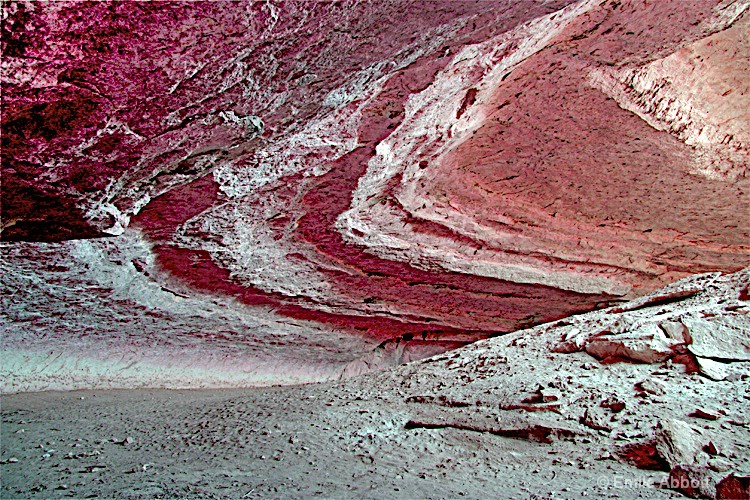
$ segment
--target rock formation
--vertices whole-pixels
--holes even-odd
[[[150,2],[16,1],[1,3],[2,163],[0,293],[2,419],[0,457],[2,496],[205,497],[578,497],[585,496],[746,498],[750,492],[750,266],[750,0],[393,0]],[[226,391],[158,391],[220,387]]]
[[[319,380],[417,358],[484,338],[629,300],[691,274],[738,270],[750,263],[750,204],[747,190],[750,29],[747,1],[598,2],[593,0],[374,2],[327,2],[5,2],[2,8],[2,204],[4,349],[21,365],[72,370],[81,363],[97,367],[75,373],[73,386],[111,377],[114,385],[135,384],[121,368],[138,365],[140,384],[188,386]],[[612,333],[587,350],[629,356],[638,342],[652,345],[642,361],[660,359],[680,340],[657,331]],[[691,347],[709,366],[721,354]],[[166,379],[146,374],[166,366],[178,371]],[[49,387],[70,387],[52,377]],[[219,367],[232,376],[208,375]],[[742,329],[730,322],[721,331]]]

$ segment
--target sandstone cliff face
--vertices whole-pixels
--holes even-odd
[[[750,22],[746,15],[730,28],[688,45],[670,55],[638,68],[627,68],[611,71],[596,71],[591,74],[592,82],[617,101],[620,106],[636,114],[657,130],[666,130],[683,142],[693,147],[696,157],[693,162],[696,172],[709,177],[734,181],[748,177],[748,142],[750,138],[747,127],[750,104],[750,83],[746,77],[750,72],[750,62],[747,56],[750,51]]]
[[[225,332],[227,346],[242,345],[252,371],[275,353],[284,359],[263,373],[278,374],[303,363],[305,345],[321,363],[293,380],[323,378],[385,341],[423,342],[412,355],[398,351],[395,359],[409,359],[468,342],[630,299],[693,273],[736,270],[750,263],[750,205],[748,195],[748,1],[704,0],[656,2],[531,1],[348,2],[74,3],[9,2],[3,5],[2,230],[6,322],[19,337],[13,348],[43,350],[48,335],[61,341],[80,337],[81,323],[63,318],[67,308],[93,318],[89,326],[113,342],[134,336],[181,352],[166,340],[168,329],[184,340]],[[21,314],[48,317],[29,330],[18,328]]]

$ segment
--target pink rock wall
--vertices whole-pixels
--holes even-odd
[[[695,272],[738,270],[750,263],[750,207],[746,172],[748,115],[733,111],[746,102],[748,49],[748,3],[707,0],[644,2],[547,1],[303,2],[270,0],[266,2],[9,2],[2,6],[2,239],[7,242],[47,242],[137,233],[150,240],[158,267],[195,292],[235,298],[246,305],[380,341],[392,338],[465,341],[560,318],[636,296]],[[686,76],[655,71],[665,65],[679,72],[694,66],[672,61],[686,52],[701,60],[722,92],[695,92]],[[710,131],[709,156],[695,140],[705,128]],[[671,104],[649,106],[650,89],[669,87],[653,100]],[[701,108],[723,117],[668,112]]]

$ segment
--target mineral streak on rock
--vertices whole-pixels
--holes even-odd
[[[89,298],[39,294],[36,310],[61,312],[65,303],[97,304],[124,284],[91,277],[92,260],[129,282],[147,280],[141,293],[161,295],[162,286],[200,304],[205,331],[223,329],[210,311],[219,304],[231,305],[234,336],[243,322],[271,333],[299,325],[300,346],[319,335],[321,353],[341,341],[336,359],[348,374],[419,357],[395,342],[445,342],[444,348],[629,300],[690,274],[741,269],[750,262],[750,200],[748,196],[748,1],[601,2],[592,0],[303,2],[269,0],[265,2],[5,2],[2,8],[2,234],[6,290],[22,291],[25,271],[43,291],[61,277],[55,266],[69,266],[63,280],[84,280],[72,288]],[[140,304],[168,324],[178,315],[187,326],[191,312],[166,308],[164,300],[125,294],[119,307]],[[686,343],[652,324],[647,357],[669,358],[673,344]],[[613,333],[600,348],[643,353],[636,339]],[[697,357],[724,359],[723,347],[697,339],[690,348]],[[142,320],[143,333],[160,339],[163,323]],[[114,333],[123,329],[97,315],[96,326]],[[321,367],[327,378],[340,372]]]

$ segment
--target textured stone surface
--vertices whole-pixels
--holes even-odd
[[[726,499],[745,498],[750,497],[750,476],[739,477],[732,474],[723,479],[716,486],[716,499]]]
[[[712,477],[711,471],[705,467],[679,465],[672,468],[667,481],[670,487],[681,492],[691,498],[714,498],[716,489],[715,486],[715,481]]]
[[[689,466],[705,462],[708,457],[702,451],[706,440],[694,429],[690,425],[683,421],[677,419],[659,422],[656,433],[656,448],[661,457],[673,468],[681,464]]]
[[[747,166],[748,1],[597,2],[593,0],[308,2],[262,2],[4,2],[2,8],[2,213],[4,316],[8,349],[20,365],[71,349],[85,334],[102,338],[77,351],[96,361],[120,353],[118,369],[140,363],[209,369],[218,364],[243,375],[230,384],[261,380],[304,381],[366,371],[637,297],[690,274],[741,269],[750,261],[750,229]],[[210,355],[196,361],[198,339],[208,339]],[[190,383],[187,372],[168,384]]]
[[[705,317],[686,316],[680,320],[687,328],[692,340],[689,350],[697,356],[709,358],[745,361],[750,361],[750,338],[748,338],[746,321],[740,317]]]

